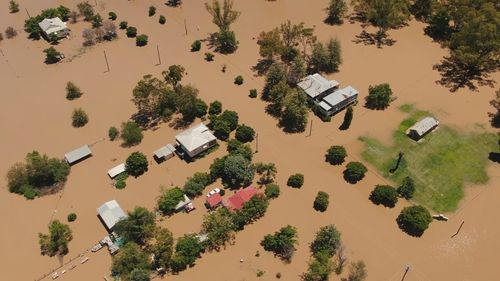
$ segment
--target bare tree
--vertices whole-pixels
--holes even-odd
[[[342,273],[345,266],[347,262],[347,257],[345,251],[346,248],[345,248],[344,244],[340,244],[340,245],[335,255],[336,263],[335,273],[338,275],[339,275]]]
[[[93,30],[87,28],[82,31],[82,36],[84,39],[83,45],[86,46],[90,46],[95,44],[95,35]]]
[[[79,16],[77,11],[71,11],[70,15],[71,23],[76,23],[78,20],[78,16]]]
[[[97,28],[95,28],[93,29],[95,37],[96,42],[102,42],[104,40],[105,32],[103,28],[101,27]]]
[[[16,35],[17,37],[17,31],[12,27],[10,26],[6,28],[5,32],[7,39],[10,39],[15,37]]]

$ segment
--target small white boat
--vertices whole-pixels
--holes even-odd
[[[85,258],[81,260],[81,264],[82,264],[86,263],[89,259],[90,258],[86,257]]]

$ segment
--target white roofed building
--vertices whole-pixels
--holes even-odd
[[[206,126],[202,123],[201,123],[181,133],[176,136],[176,143],[181,149],[184,152],[191,158],[207,150],[216,144],[216,138]]]
[[[351,86],[347,86],[347,87],[337,90],[330,94],[326,96],[317,104],[322,114],[326,116],[330,116],[341,110],[346,107],[355,102],[356,102],[359,92]]]
[[[112,231],[114,226],[121,220],[127,217],[127,216],[124,211],[123,211],[115,199],[107,202],[100,206],[97,210],[98,215],[104,224],[108,231]]]
[[[419,140],[420,139],[439,125],[439,121],[432,117],[426,117],[416,123],[406,131],[407,135],[411,138],[415,140]]]
[[[85,145],[81,147],[70,152],[65,154],[65,159],[69,165],[73,164],[86,158],[91,156],[93,154],[92,153],[88,145]]]
[[[107,172],[108,176],[112,179],[121,174],[122,173],[126,172],[126,168],[125,163],[122,163],[112,168]]]
[[[66,23],[62,21],[59,17],[55,17],[50,19],[46,18],[39,23],[38,24],[41,29],[46,36],[50,36],[53,34],[60,38],[62,37],[66,37],[69,33]]]
[[[311,75],[309,75],[296,85],[305,92],[307,96],[314,100],[319,100],[327,95],[331,93],[338,87],[339,83],[334,80],[328,80],[319,74],[318,73]]]

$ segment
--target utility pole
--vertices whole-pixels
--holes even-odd
[[[159,61],[158,65],[161,65],[162,64],[160,55],[159,46],[157,43],[157,49],[158,61]]]
[[[313,119],[311,119],[310,128],[308,137],[312,135],[313,121]]]
[[[26,7],[25,10],[28,16],[28,18],[32,18],[31,17]]]
[[[186,36],[188,33],[187,28],[186,19],[184,19],[185,33]]]
[[[105,49],[104,51],[104,57],[106,62],[107,68],[107,72],[110,72],[109,64],[108,61]]]
[[[404,281],[405,278],[410,269],[410,267],[408,264],[405,269],[404,275],[403,276],[401,280],[402,281]]]
[[[258,134],[256,134],[256,149],[255,153],[258,153]]]

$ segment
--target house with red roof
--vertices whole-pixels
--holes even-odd
[[[206,199],[206,206],[210,209],[214,209],[220,205],[221,203],[222,205],[222,197],[219,193],[215,193]]]
[[[243,208],[244,203],[248,202],[251,198],[257,194],[259,192],[253,187],[252,186],[245,188],[241,189],[231,196],[222,204],[231,211],[241,210],[239,209]]]

